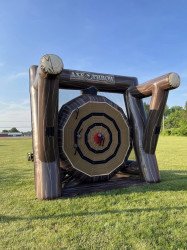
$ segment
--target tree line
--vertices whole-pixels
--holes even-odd
[[[4,133],[7,133],[12,132],[10,133],[21,132],[15,127],[14,127],[9,130],[5,129],[1,131]]]
[[[165,109],[162,123],[161,134],[166,135],[172,135],[187,136],[187,101],[184,108],[180,106],[174,106],[170,108],[166,105]],[[149,105],[146,103],[144,103],[144,107],[147,114],[148,114],[149,110]]]

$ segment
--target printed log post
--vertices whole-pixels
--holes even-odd
[[[63,68],[63,63],[61,59],[57,56],[53,55],[46,55],[41,58],[40,64],[38,67],[32,66],[30,69],[30,87],[31,101],[32,115],[33,137],[33,146],[35,166],[35,184],[36,194],[37,198],[42,199],[53,199],[61,196],[61,190],[59,168],[58,142],[57,138],[58,110],[58,102],[59,80],[59,75]]]
[[[126,104],[127,104],[130,115],[133,131],[133,135],[134,145],[136,156],[138,161],[144,177],[147,182],[160,182],[159,172],[156,159],[155,154],[156,147],[160,130],[161,123],[165,106],[167,99],[169,90],[177,88],[180,84],[180,80],[179,76],[175,73],[170,73],[165,75],[149,81],[144,84],[139,85],[129,88],[126,95],[127,100]],[[145,113],[141,99],[145,97],[152,96],[149,113],[147,120],[145,114]]]

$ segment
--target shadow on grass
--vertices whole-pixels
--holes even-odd
[[[33,216],[25,217],[15,216],[11,216],[1,215],[0,218],[0,222],[3,223],[17,221],[24,221],[41,220],[66,218],[67,217],[74,217],[93,216],[100,216],[110,214],[126,214],[133,213],[152,212],[156,211],[161,212],[165,212],[169,211],[178,210],[178,211],[187,209],[187,206],[180,206],[176,207],[169,207],[149,208],[136,208],[120,210],[107,210],[86,212],[80,212],[74,213],[76,212],[68,213],[64,213],[57,215],[49,215]]]
[[[165,175],[169,175],[167,174],[175,176],[176,178],[176,174],[178,176],[185,175],[187,179],[187,170],[160,170],[161,175],[164,174]]]
[[[184,170],[161,170],[160,173],[161,179],[161,183],[167,181],[180,180],[184,180],[184,178],[187,182],[187,169],[186,171]]]

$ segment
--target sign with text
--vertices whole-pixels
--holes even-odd
[[[98,82],[102,82],[114,84],[115,83],[115,79],[113,75],[105,74],[98,74],[89,72],[77,71],[72,71],[70,75],[70,80],[81,81]]]

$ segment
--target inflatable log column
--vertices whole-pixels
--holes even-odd
[[[158,182],[160,179],[155,153],[162,118],[169,90],[179,86],[179,78],[177,74],[173,73],[157,78],[139,86],[136,79],[138,78],[64,69],[62,61],[58,56],[52,55],[44,55],[41,60],[39,66],[32,66],[30,69],[30,89],[32,116],[33,146],[35,170],[35,186],[37,199],[53,199],[61,196],[62,182],[60,175],[60,171],[80,181],[93,182],[100,180],[106,180],[110,178],[122,167],[126,165],[132,146],[134,147],[136,158],[136,162],[132,163],[138,165],[143,177],[146,182]],[[82,90],[82,95],[63,105],[58,113],[58,97],[59,89],[75,89]],[[127,117],[120,107],[105,97],[97,95],[97,91],[111,92],[124,94],[125,102],[127,109]],[[142,98],[152,96],[149,114],[147,118],[143,107]]]
[[[138,162],[144,178],[146,182],[160,182],[159,172],[156,159],[155,152],[159,134],[161,126],[161,123],[168,95],[169,90],[177,88],[180,84],[180,80],[179,76],[175,73],[169,73],[169,74],[159,77],[149,81],[144,84],[132,87],[129,88],[125,95],[127,108],[129,116],[130,123],[132,124],[133,136],[133,142],[136,158]],[[148,117],[146,117],[143,105],[141,99],[152,95]]]
[[[35,167],[35,186],[36,194],[37,198],[42,199],[52,199],[61,196],[61,187],[59,169],[59,160],[57,140],[58,132],[57,133],[58,115],[58,103],[59,81],[59,75],[63,68],[63,63],[60,58],[54,55],[47,55],[42,57],[39,67],[33,65],[30,69],[30,92],[31,100],[32,120],[33,142],[34,163]]]

